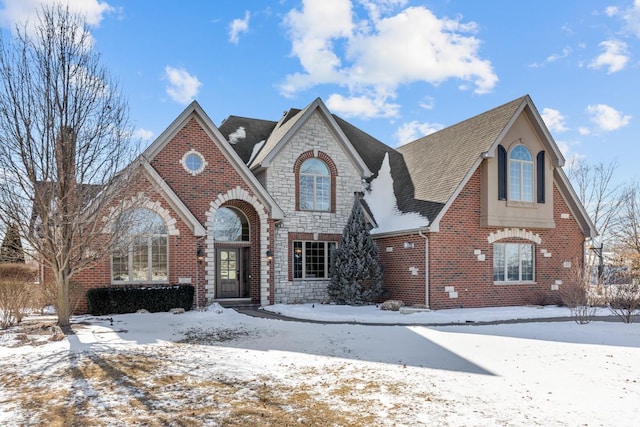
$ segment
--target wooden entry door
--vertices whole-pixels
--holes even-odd
[[[217,277],[218,281],[217,292],[217,298],[238,298],[242,296],[241,292],[244,287],[243,261],[241,255],[241,248],[219,248],[217,251]]]

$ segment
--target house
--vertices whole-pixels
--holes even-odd
[[[195,286],[198,306],[217,301],[269,304],[326,301],[331,251],[338,243],[354,202],[363,203],[385,268],[385,285],[392,298],[437,309],[445,308],[532,304],[557,301],[559,289],[570,279],[572,266],[583,264],[583,241],[596,231],[562,170],[564,159],[529,96],[525,96],[396,149],[395,150],[331,113],[319,98],[301,110],[290,109],[277,122],[230,115],[218,128],[196,102],[192,102],[142,154],[135,165],[141,170],[120,202],[136,201],[133,217],[148,226],[148,233],[77,279],[85,289],[104,286],[172,284],[187,283]]]

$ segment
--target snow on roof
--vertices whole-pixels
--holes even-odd
[[[393,179],[391,175],[391,171],[388,152],[386,153],[377,177],[371,182],[370,191],[366,192],[364,198],[374,216],[376,222],[379,226],[371,230],[371,234],[376,234],[421,228],[429,225],[429,219],[426,217],[414,212],[406,213],[401,212],[398,208],[397,201],[393,188]]]
[[[251,164],[251,163],[264,145],[266,141],[267,140],[261,140],[261,141],[255,144],[253,148],[252,152],[248,161],[247,160],[247,165]]]
[[[245,128],[241,126],[235,131],[229,135],[229,143],[231,144],[235,144],[241,139],[247,138],[246,137],[246,133]]]

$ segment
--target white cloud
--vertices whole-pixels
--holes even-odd
[[[302,12],[294,9],[289,12],[284,21],[289,31],[289,35],[292,40],[292,54],[298,58],[306,73],[299,73],[288,75],[281,87],[283,94],[289,95],[317,84],[326,83],[344,82],[344,78],[337,70],[341,63],[340,59],[333,51],[333,39],[347,38],[351,35],[353,25],[351,4],[350,0],[333,0],[329,1],[307,0],[304,4]]]
[[[480,42],[474,35],[476,31],[475,23],[462,23],[460,19],[438,18],[429,10],[424,7],[408,7],[395,14],[390,13],[407,2],[403,0],[361,0],[358,4],[364,5],[368,15],[365,19],[356,20],[351,0],[305,0],[301,10],[294,9],[289,12],[284,22],[288,28],[292,46],[292,55],[299,59],[303,71],[286,76],[280,87],[283,94],[291,95],[319,84],[337,84],[348,88],[351,98],[361,98],[363,94],[370,98],[394,98],[399,86],[416,82],[426,82],[436,85],[450,79],[457,79],[470,83],[476,93],[486,93],[491,91],[498,80],[490,62],[479,57]]]
[[[232,43],[237,45],[239,41],[239,34],[248,32],[249,28],[250,12],[245,10],[245,15],[243,19],[235,19],[231,22],[229,32],[229,41]]]
[[[444,125],[434,123],[411,121],[412,122],[405,123],[397,130],[395,135],[399,146],[408,143],[417,139],[438,131],[444,128]]]
[[[419,106],[424,109],[428,110],[432,110],[435,106],[435,99],[432,97],[428,96],[426,97],[425,97],[423,101],[419,103]]]
[[[557,144],[562,154],[566,161],[566,165],[569,166],[575,164],[586,157],[585,155],[577,152],[573,151],[573,147],[580,144],[574,142],[574,143],[566,141],[556,141]]]
[[[628,9],[623,12],[622,15],[626,25],[626,29],[633,34],[638,37],[640,37],[640,0],[635,0],[632,6]]]
[[[327,99],[326,104],[329,109],[339,115],[346,117],[359,117],[374,118],[381,117],[385,118],[396,117],[399,115],[399,104],[387,103],[384,98],[372,98],[365,96],[361,96],[345,97],[339,94],[333,94]]]
[[[620,71],[625,67],[629,59],[627,52],[627,44],[620,40],[606,40],[599,44],[604,50],[604,52],[594,59],[589,65],[590,68],[598,69],[604,67],[608,68],[607,74],[609,74]]]
[[[58,0],[4,0],[4,9],[0,10],[0,25],[6,28],[15,29],[16,24],[22,24],[28,21],[31,23],[36,23],[37,14],[41,11],[42,7],[49,7],[54,6],[61,2]],[[104,1],[94,0],[66,0],[64,3],[72,13],[78,13],[84,15],[88,25],[94,27],[98,27],[106,14],[115,10],[114,8]]]
[[[169,85],[166,89],[166,93],[176,102],[184,104],[188,103],[196,97],[202,84],[197,77],[190,74],[184,69],[175,68],[171,66],[165,66],[165,78],[169,81]]]
[[[572,51],[573,50],[569,47],[565,47],[560,54],[553,54],[547,57],[546,61],[549,62],[554,62],[561,59],[567,58]]]
[[[591,132],[589,128],[585,127],[580,127],[578,130],[579,134],[583,136],[589,135]]]
[[[133,136],[135,139],[139,139],[145,141],[149,141],[153,136],[153,132],[142,128],[139,128],[134,131]]]
[[[632,117],[631,115],[624,115],[612,107],[604,104],[598,104],[596,105],[589,105],[586,110],[591,117],[590,120],[597,125],[600,130],[607,131],[612,131],[628,125]]]
[[[616,6],[609,6],[605,8],[605,14],[610,17],[617,15],[619,12],[619,8]]]
[[[565,117],[557,110],[549,108],[544,108],[541,115],[546,125],[551,131],[558,132],[562,132],[568,130],[565,124]]]

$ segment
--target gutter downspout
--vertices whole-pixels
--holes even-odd
[[[425,304],[427,308],[430,308],[429,293],[429,237],[424,234],[422,230],[418,230],[418,234],[425,239],[425,297]]]

